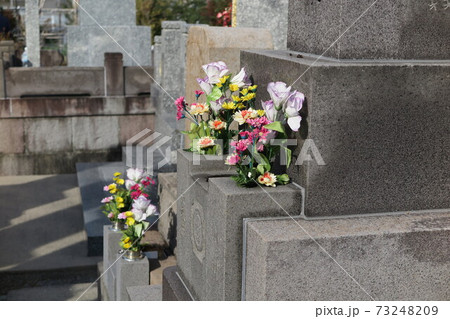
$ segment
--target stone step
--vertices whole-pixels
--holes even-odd
[[[7,295],[7,301],[74,301],[78,299],[81,301],[98,301],[98,291],[97,284],[94,284],[91,288],[91,283],[79,283],[77,284],[50,286],[18,289],[9,291]]]
[[[162,285],[149,285],[145,286],[139,286],[127,287],[127,291],[129,296],[129,301],[162,301]]]

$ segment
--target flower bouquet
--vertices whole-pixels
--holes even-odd
[[[156,207],[150,204],[149,196],[146,191],[147,187],[155,184],[155,181],[146,174],[143,170],[131,168],[127,170],[127,178],[125,181],[121,176],[122,174],[118,172],[114,173],[113,183],[103,187],[105,191],[111,195],[101,200],[103,213],[108,217],[111,222],[122,226],[126,225],[130,226],[134,225],[136,221],[140,222],[144,220],[149,216],[157,213]],[[118,226],[122,229],[123,227]]]
[[[219,61],[202,66],[207,76],[197,80],[202,90],[195,90],[196,102],[192,104],[187,103],[183,97],[178,98],[175,103],[177,107],[177,120],[185,118],[191,120],[190,130],[181,132],[188,135],[192,142],[188,151],[195,152],[201,154],[215,155],[228,154],[230,141],[238,132],[232,129],[231,125],[234,120],[235,114],[243,110],[254,108],[257,85],[252,85],[249,77],[246,73],[244,67],[237,75],[233,76],[229,73],[228,68],[224,62]]]
[[[291,163],[291,151],[287,146],[287,133],[285,129],[287,125],[293,131],[299,131],[301,119],[299,112],[302,107],[304,99],[304,95],[300,92],[294,91],[283,82],[270,82],[267,88],[272,100],[262,102],[263,111],[256,111],[250,108],[241,110],[233,115],[234,119],[239,125],[239,131],[236,139],[230,143],[235,150],[226,160],[226,164],[236,166],[238,175],[231,178],[236,181],[239,186],[248,187],[255,186],[258,184],[275,187],[278,184],[287,184],[290,180],[287,174],[276,175],[271,172],[275,158],[283,152],[287,163],[282,163],[289,167]]]

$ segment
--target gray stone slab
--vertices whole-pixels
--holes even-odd
[[[314,142],[326,165],[318,165],[316,159],[293,165],[289,172],[293,180],[306,189],[305,213],[310,216],[341,215],[445,209],[450,207],[450,170],[450,125],[449,91],[444,88],[450,87],[450,61],[444,61],[356,61],[338,61],[330,59],[323,59],[314,63],[316,56],[311,57],[294,51],[242,52],[241,62],[259,85],[258,99],[267,100],[269,96],[265,89],[270,81],[282,81],[289,84],[293,83],[303,74],[293,87],[306,95],[306,102],[301,113],[303,119],[299,133],[293,135],[298,141],[298,146],[293,152],[293,163],[297,162],[302,147],[307,139]],[[306,148],[307,154],[312,154],[311,149]]]
[[[178,273],[178,269],[175,265],[171,267],[167,267],[163,272],[162,295],[162,301],[194,301],[190,293],[187,289]]]
[[[103,276],[109,299],[111,300],[115,300],[116,284],[114,271],[113,267],[118,257],[117,256],[118,251],[121,249],[119,243],[122,236],[122,232],[118,231],[113,231],[109,225],[102,226],[104,230],[103,243],[103,269],[104,274]]]
[[[81,301],[98,301],[98,292],[97,285],[90,287],[91,283],[80,283],[78,284],[50,286],[18,289],[8,292],[7,301],[74,301],[78,299]]]
[[[79,3],[78,13],[79,25],[95,25],[100,24],[101,26],[122,25],[136,25],[136,0],[81,0]]]
[[[103,29],[96,25],[90,26],[69,26],[67,31],[68,51],[68,66],[89,66],[96,67],[103,66],[104,62],[104,53],[109,52],[119,52],[123,54],[124,66],[151,66],[151,28],[144,26],[108,26]]]
[[[162,301],[162,285],[148,285],[146,286],[136,286],[128,287],[127,290],[129,296],[129,300],[132,301]]]
[[[445,9],[443,1],[421,1],[401,0],[397,1],[381,0],[375,2],[371,0],[351,1],[353,0],[332,1],[289,0],[288,49],[343,59],[450,59],[450,43],[448,39],[450,35],[450,16],[449,9]],[[429,6],[436,2],[436,10]]]
[[[128,297],[127,287],[136,286],[148,285],[150,281],[149,272],[149,262],[147,258],[142,259],[133,261],[127,261],[121,258],[119,258],[115,265],[116,281],[116,301],[124,301],[128,300],[129,296]]]
[[[158,230],[166,242],[175,254],[176,256],[176,240],[177,218],[177,173],[160,173],[158,176],[158,187],[159,205],[160,217],[158,221]]]
[[[450,296],[448,286],[450,261],[448,253],[450,242],[450,211],[446,213],[426,214],[401,214],[394,216],[380,216],[315,220],[291,219],[248,221],[247,230],[245,300],[372,300],[370,299],[395,301],[406,300],[448,300]]]
[[[25,18],[26,40],[26,44],[28,56],[28,60],[31,62],[33,67],[40,67],[40,36],[39,5],[39,0],[25,0]]]
[[[76,163],[78,183],[80,188],[83,210],[83,216],[86,232],[88,239],[88,256],[95,256],[102,255],[103,249],[103,231],[104,225],[109,225],[110,223],[107,217],[102,213],[101,208],[102,204],[99,202],[104,198],[106,194],[103,190],[103,186],[111,183],[114,172],[125,172],[125,166],[120,162],[113,162],[109,163]]]
[[[177,178],[178,182],[178,194],[180,198],[177,207],[177,262],[181,276],[196,299],[201,300],[239,300],[241,291],[242,235],[242,223],[244,218],[270,216],[285,216],[286,214],[270,197],[275,197],[286,205],[285,210],[292,215],[300,215],[302,204],[301,190],[293,185],[289,185],[272,188],[239,188],[230,177],[214,177],[208,173],[207,167],[214,167],[214,161],[205,161],[199,166],[193,166],[192,155],[186,152],[179,151]],[[200,167],[205,167],[205,171],[201,172]]]
[[[274,50],[286,50],[287,46],[288,16],[288,6],[289,0],[238,0],[236,6],[236,27],[245,27],[269,29],[273,36]]]

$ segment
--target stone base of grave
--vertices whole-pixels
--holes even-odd
[[[127,288],[128,296],[128,300],[131,301],[162,301],[162,286],[160,285],[149,285],[145,286],[137,286],[129,287]]]
[[[116,292],[115,301],[125,301],[129,299],[127,288],[128,287],[150,284],[149,267],[149,263],[148,259],[144,257],[144,258],[139,260],[133,261],[127,261],[121,258],[114,265],[116,277]]]
[[[450,261],[448,250],[450,246],[450,209],[447,213],[409,214],[306,220],[299,218],[270,219],[247,220],[244,234],[246,238],[243,292],[243,300],[372,300],[449,300],[450,292],[448,288]]]
[[[176,254],[176,246],[177,210],[177,206],[176,202],[177,196],[177,173],[160,173],[158,176],[158,184],[159,206],[160,217],[158,221],[158,230],[161,235],[172,251]]]
[[[162,294],[162,301],[194,301],[191,294],[186,287],[180,276],[178,272],[178,268],[176,266],[172,266],[165,269],[163,273]]]
[[[104,228],[104,236],[103,241],[104,245],[103,252],[103,267],[105,272],[102,277],[106,285],[106,289],[110,300],[115,300],[115,293],[116,289],[115,284],[115,275],[113,270],[114,266],[114,262],[116,261],[118,251],[121,249],[119,245],[120,240],[123,234],[121,231],[115,231],[111,230],[111,226],[105,225]]]

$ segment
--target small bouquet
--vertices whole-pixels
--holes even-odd
[[[146,190],[147,187],[155,184],[154,180],[146,174],[144,170],[131,168],[127,170],[127,178],[125,181],[121,176],[122,174],[118,172],[114,173],[113,183],[106,186],[104,186],[104,191],[109,192],[111,195],[101,200],[104,205],[102,208],[104,214],[108,217],[111,222],[124,222],[126,225],[131,226],[137,221],[139,222],[144,220],[151,215],[157,214],[156,206],[150,204],[149,196]]]
[[[257,86],[252,84],[244,68],[236,75],[232,76],[229,72],[228,68],[224,62],[219,61],[202,66],[207,76],[197,80],[202,90],[195,90],[196,102],[192,104],[187,103],[183,97],[178,98],[175,103],[177,107],[177,121],[186,118],[192,122],[189,131],[183,131],[183,133],[188,135],[192,142],[189,151],[201,154],[217,155],[224,154],[228,154],[229,143],[237,132],[230,127],[236,114],[242,111],[254,108]],[[222,142],[221,146],[218,141]],[[204,94],[205,98],[201,98]]]
[[[285,128],[287,126],[293,131],[299,131],[301,119],[299,112],[302,107],[304,99],[304,95],[300,92],[294,91],[283,82],[273,82],[268,84],[268,91],[272,100],[262,102],[262,110],[257,111],[250,108],[238,111],[233,116],[234,120],[238,122],[239,126],[239,131],[236,139],[230,143],[235,150],[226,160],[226,164],[236,166],[238,175],[231,178],[236,181],[239,186],[247,187],[256,186],[258,183],[262,185],[274,187],[278,184],[287,184],[289,180],[288,174],[276,175],[271,172],[273,163],[278,155],[283,151],[286,161],[285,166],[289,168],[291,161],[291,151],[287,146],[287,134]]]

